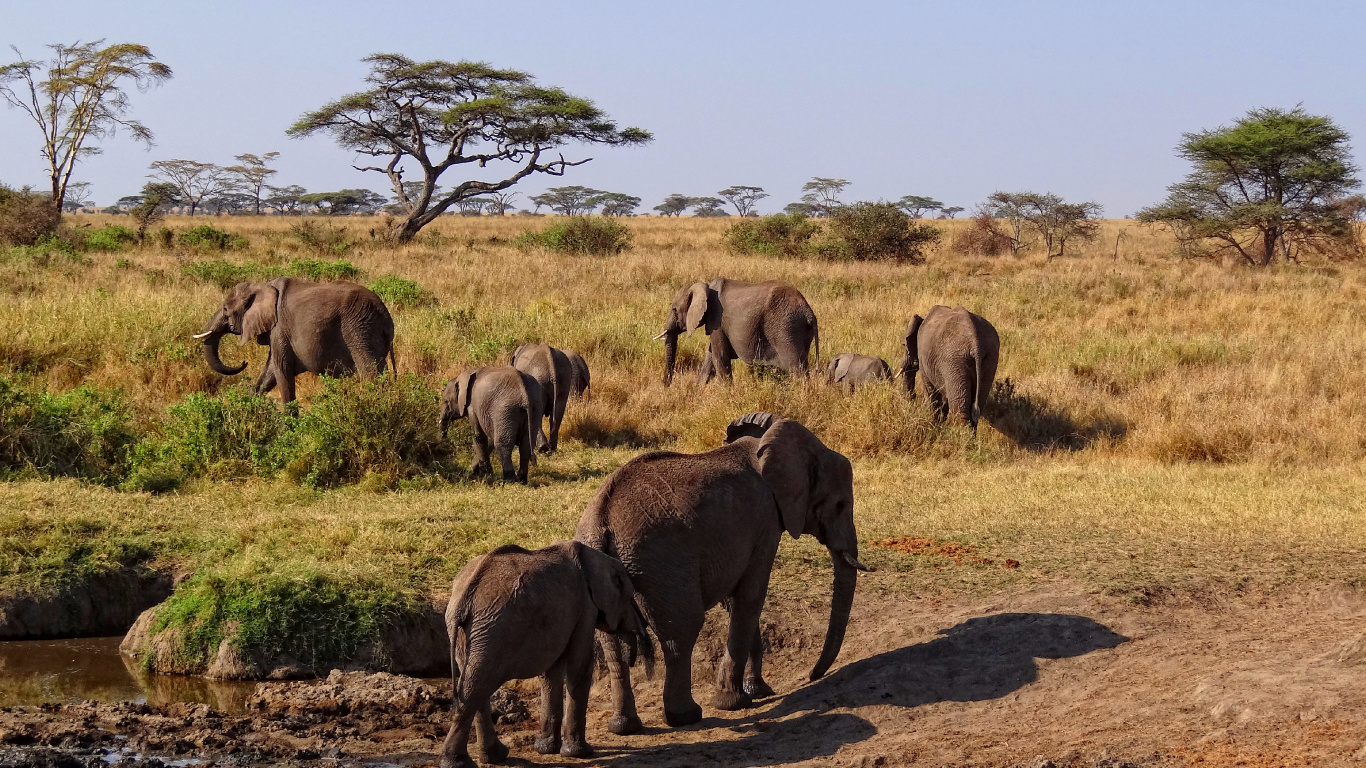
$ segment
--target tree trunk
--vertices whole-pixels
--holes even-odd
[[[1273,259],[1278,238],[1276,229],[1268,229],[1263,231],[1263,247],[1264,251],[1258,263],[1259,266],[1267,266]]]

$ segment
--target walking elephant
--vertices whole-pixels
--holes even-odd
[[[666,341],[666,353],[664,382],[667,387],[672,381],[677,355],[678,335],[703,328],[711,340],[698,377],[699,383],[707,383],[715,374],[726,380],[731,379],[731,361],[737,358],[750,366],[757,363],[774,365],[788,373],[806,375],[808,371],[808,354],[813,343],[819,361],[819,334],[817,318],[803,295],[793,286],[779,282],[749,283],[719,277],[708,284],[698,282],[682,289],[676,296],[667,316],[664,331],[654,338]]]
[[[541,431],[541,421],[536,422],[537,435],[536,444],[538,450],[547,453],[557,450],[560,428],[572,388],[573,370],[569,359],[565,353],[544,343],[521,345],[513,353],[512,366],[534,377],[540,385],[544,401],[541,413],[550,419],[549,439]]]
[[[563,350],[569,361],[571,369],[570,397],[576,399],[586,399],[588,389],[591,385],[590,372],[586,362],[577,352],[570,350]]]
[[[635,603],[631,579],[621,563],[581,543],[561,541],[534,552],[509,544],[470,561],[454,580],[446,613],[452,672],[452,723],[442,750],[441,768],[473,768],[467,749],[470,726],[476,722],[482,755],[487,763],[501,763],[509,751],[496,737],[488,697],[509,680],[541,676],[541,730],[533,745],[538,752],[580,758],[593,754],[585,735],[586,712],[593,678],[595,629],[628,637],[632,650],[641,649],[648,676],[653,662],[653,648]],[[569,700],[569,718],[563,718],[566,693]]]
[[[953,309],[938,304],[923,317],[914,315],[905,335],[905,355],[899,372],[905,376],[905,387],[914,397],[916,372],[923,374],[927,396],[940,418],[961,419],[975,431],[991,390],[998,363],[999,337],[991,323],[961,307]]]
[[[239,283],[228,294],[203,331],[193,337],[201,341],[208,366],[216,372],[228,376],[239,374],[247,367],[245,361],[235,368],[227,367],[218,356],[221,337],[229,333],[239,335],[241,345],[254,338],[261,345],[270,347],[268,358],[255,386],[257,393],[267,393],[278,385],[282,402],[295,401],[295,376],[305,372],[335,376],[354,375],[373,377],[384,371],[386,357],[394,366],[394,325],[388,310],[378,296],[362,286],[344,282],[322,283],[286,277],[267,282]]]
[[[858,546],[853,516],[852,468],[848,458],[828,448],[800,423],[757,412],[735,421],[728,432],[729,445],[701,454],[654,452],[635,458],[610,476],[587,507],[577,529],[575,538],[620,559],[630,574],[647,621],[658,637],[665,661],[664,714],[669,726],[697,723],[703,712],[692,698],[692,652],[708,609],[725,600],[731,616],[726,651],[719,670],[714,706],[724,710],[741,709],[774,692],[763,680],[759,621],[776,552],[784,530],[794,538],[810,533],[829,549],[834,569],[833,595],[824,647],[810,677],[815,680],[825,674],[840,650],[853,601],[857,570],[869,570],[857,560]],[[641,729],[623,647],[611,638],[601,638],[612,680],[613,715],[608,730],[621,735]]]
[[[838,384],[851,391],[859,385],[892,379],[889,365],[879,356],[850,353],[842,353],[833,358],[828,368],[827,383]]]
[[[472,475],[476,477],[492,472],[490,448],[496,451],[499,457],[504,481],[516,480],[524,485],[528,480],[529,464],[534,460],[533,449],[536,434],[540,427],[544,398],[536,378],[508,366],[495,366],[466,371],[448,383],[443,394],[439,414],[441,433],[444,439],[451,421],[462,418],[469,418],[474,433]],[[518,448],[519,462],[514,475],[511,457],[514,448]]]

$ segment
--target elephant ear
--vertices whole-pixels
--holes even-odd
[[[244,313],[242,320],[242,334],[238,344],[244,344],[250,339],[254,339],[261,334],[268,333],[273,329],[277,321],[276,311],[279,294],[278,288],[272,283],[258,285],[252,294],[249,305]]]
[[[795,539],[806,530],[810,514],[818,460],[825,448],[818,438],[798,422],[788,419],[778,419],[764,434],[755,453],[756,469],[772,492],[779,508],[784,529]]]
[[[918,370],[919,365],[918,356],[918,331],[924,319],[918,315],[914,315],[909,325],[905,338],[906,362],[903,366],[903,370]]]
[[[770,412],[751,412],[731,422],[728,426],[725,440],[725,444],[730,444],[745,436],[761,438],[777,418]]]
[[[518,359],[523,352],[531,345],[527,344],[523,344],[516,348],[516,349],[513,353],[510,364],[515,367]]]
[[[843,355],[838,355],[832,361],[828,370],[828,383],[838,383],[847,375],[850,362],[850,357]]]
[[[598,610],[607,631],[612,632],[634,628],[632,612],[633,589],[629,576],[621,563],[600,551],[576,541],[572,543],[573,556],[585,577],[592,601]]]
[[[468,409],[470,404],[472,387],[476,377],[477,371],[471,371],[464,372],[457,380],[456,387],[457,391],[456,396],[456,414],[458,418],[465,418],[468,414]]]
[[[693,284],[685,322],[689,333],[705,324],[705,332],[709,335],[714,331],[716,323],[712,318],[715,314],[714,308],[711,306],[710,297],[711,292],[705,283],[698,282]]]

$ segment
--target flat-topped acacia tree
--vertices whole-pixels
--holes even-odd
[[[370,157],[388,159],[383,165],[355,166],[358,170],[386,173],[406,213],[389,234],[395,241],[408,241],[427,224],[464,199],[507,189],[534,172],[560,177],[568,167],[587,163],[591,158],[567,160],[558,151],[552,160],[546,156],[569,143],[636,145],[651,141],[651,133],[636,127],[621,128],[591,101],[570,95],[562,89],[538,85],[526,72],[494,68],[479,62],[414,61],[399,54],[374,54],[362,60],[372,67],[365,80],[370,87],[303,115],[287,132],[293,138],[322,133],[331,135],[341,146]],[[475,163],[479,168],[500,161],[516,167],[501,181],[464,180],[437,195],[438,178],[453,167]],[[415,191],[404,183],[405,163],[422,173],[421,187]]]

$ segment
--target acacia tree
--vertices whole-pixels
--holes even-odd
[[[158,181],[173,184],[177,189],[180,203],[188,207],[190,216],[194,216],[197,209],[205,198],[215,197],[235,189],[236,182],[226,169],[211,163],[180,159],[152,162],[149,167],[153,172],[147,176]]]
[[[47,62],[24,60],[19,49],[12,47],[20,61],[0,67],[0,97],[27,113],[43,132],[42,156],[47,160],[51,186],[51,201],[58,211],[62,210],[73,169],[80,158],[102,151],[94,144],[122,128],[150,148],[154,134],[144,125],[128,117],[130,105],[122,84],[131,83],[142,92],[172,77],[172,69],[155,59],[146,46],[128,43],[103,46],[103,39],[92,42],[48,45],[53,54]]]
[[[718,196],[731,204],[736,210],[739,216],[744,217],[752,211],[759,200],[770,197],[762,188],[755,186],[732,186],[717,192]]]
[[[308,193],[304,187],[297,185],[290,185],[285,187],[267,187],[270,193],[269,197],[264,200],[265,204],[280,214],[294,214],[298,213],[302,204],[300,198]]]
[[[1033,242],[1024,240],[1028,225],[1028,218],[1025,210],[1034,194],[1029,192],[1011,193],[997,191],[992,194],[980,208],[980,212],[988,215],[994,219],[1004,219],[1010,230],[1004,234],[1010,239],[1009,246],[1012,256],[1016,256]]]
[[[1096,220],[1104,209],[1097,202],[1069,203],[1053,193],[1024,193],[1025,198],[1022,213],[1043,240],[1048,259],[1064,255],[1067,242],[1072,239],[1087,241],[1093,240],[1099,235],[1099,224]],[[1054,254],[1055,244],[1058,250]]]
[[[725,203],[722,199],[714,197],[695,197],[689,199],[690,206],[693,210],[693,215],[697,217],[726,217],[730,215],[724,209]]]
[[[692,198],[678,193],[674,193],[669,195],[658,205],[652,209],[664,216],[679,216],[689,208],[692,204]]]
[[[1176,152],[1195,167],[1184,180],[1169,187],[1167,200],[1138,212],[1138,221],[1170,225],[1186,253],[1198,256],[1234,255],[1251,265],[1267,266],[1278,254],[1292,261],[1303,247],[1346,238],[1351,229],[1336,203],[1360,185],[1351,157],[1348,134],[1327,117],[1309,115],[1300,107],[1288,111],[1274,108],[1253,109],[1229,127],[1185,134]]]
[[[931,197],[919,195],[905,195],[894,204],[903,210],[913,219],[919,219],[931,211],[944,209],[943,203]]]
[[[85,206],[95,204],[89,198],[89,191],[92,186],[91,182],[79,181],[81,182],[68,182],[66,198],[63,204],[63,210],[67,212],[73,212]]]
[[[256,215],[261,215],[262,199],[262,191],[266,186],[267,179],[279,172],[267,166],[281,154],[273,151],[260,156],[249,153],[234,156],[239,164],[223,169],[235,179],[236,185],[252,198]]]
[[[147,182],[139,196],[132,196],[123,199],[137,198],[139,202],[128,210],[137,225],[136,235],[139,243],[144,242],[148,228],[162,219],[171,208],[179,203],[179,190],[176,185],[165,182]]]
[[[411,212],[390,232],[393,238],[405,242],[456,203],[469,197],[505,190],[535,172],[561,177],[566,169],[592,159],[566,160],[561,153],[549,160],[547,154],[571,143],[638,145],[651,141],[651,133],[635,127],[620,128],[591,101],[570,95],[562,89],[538,85],[528,73],[496,68],[477,62],[415,61],[398,54],[374,54],[363,59],[371,68],[365,80],[370,87],[303,115],[287,132],[294,138],[326,133],[344,147],[369,157],[387,159],[383,165],[356,167],[361,170],[384,173]],[[489,163],[507,163],[516,167],[499,181],[464,180],[440,196],[432,193],[442,175],[453,167],[474,164],[483,169]],[[422,175],[423,188],[415,201],[403,190],[404,161],[413,164]]]
[[[641,202],[641,198],[621,193],[614,193],[608,192],[597,195],[593,200],[596,206],[600,207],[603,216],[632,216]]]
[[[810,215],[825,217],[833,215],[843,204],[838,198],[845,188],[851,183],[846,180],[833,178],[815,177],[810,181],[804,184],[802,188],[804,193],[800,201],[805,204]],[[794,210],[788,212],[801,212]]]
[[[528,199],[538,207],[544,206],[561,215],[569,216],[590,214],[602,201],[600,196],[607,194],[603,191],[579,185],[572,185],[547,189],[543,194],[530,196]]]

